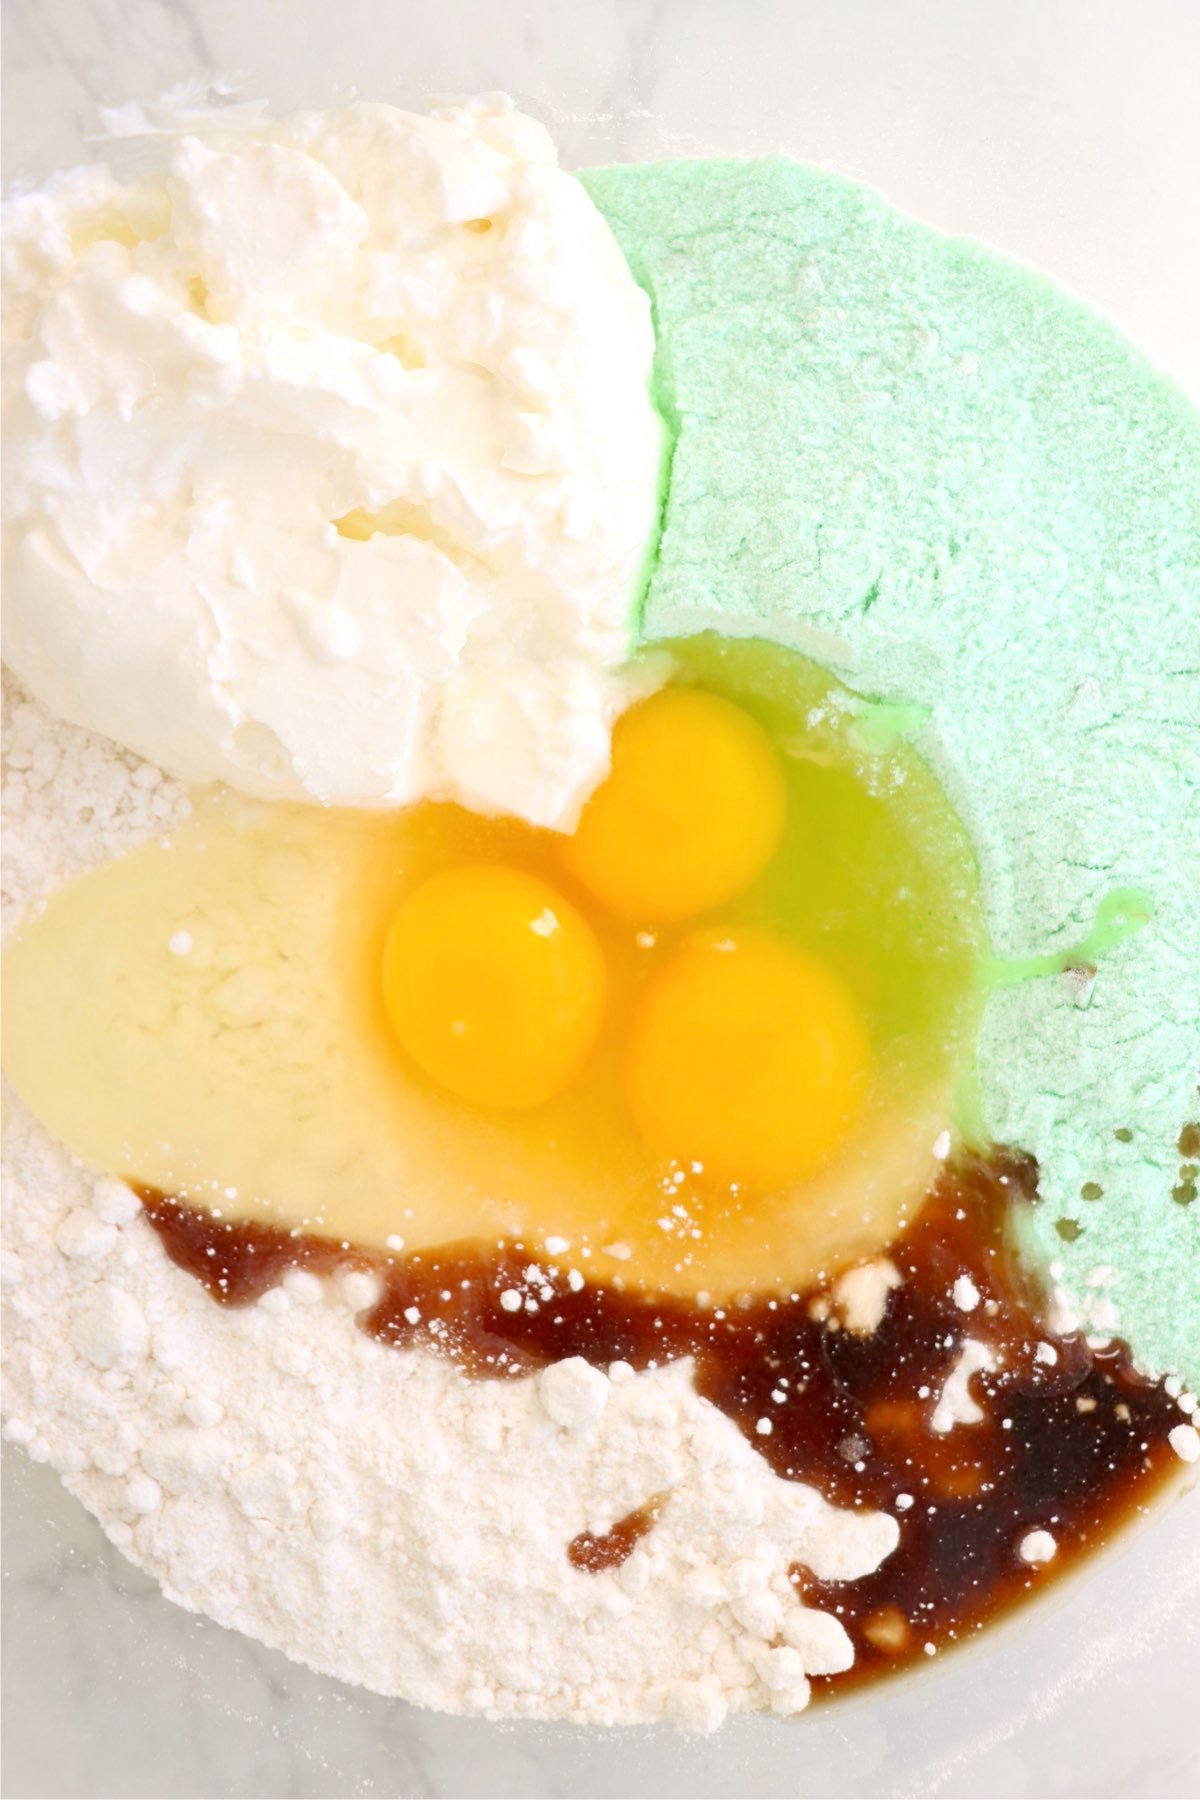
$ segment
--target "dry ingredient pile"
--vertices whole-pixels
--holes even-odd
[[[827,1581],[870,1573],[898,1542],[894,1518],[833,1507],[812,1488],[779,1478],[729,1419],[697,1394],[686,1359],[639,1373],[618,1360],[605,1372],[573,1359],[509,1382],[475,1382],[432,1350],[396,1350],[359,1332],[354,1317],[378,1296],[377,1280],[351,1269],[329,1284],[299,1269],[245,1310],[219,1310],[199,1282],[169,1261],[129,1187],[77,1167],[14,1099],[8,1131],[6,1437],[58,1468],[119,1548],[158,1578],[168,1596],[331,1674],[439,1708],[507,1717],[563,1716],[598,1722],[671,1718],[690,1728],[713,1729],[731,1706],[800,1710],[812,1677],[848,1666],[849,1637],[829,1611],[800,1606],[788,1573],[797,1558]],[[27,907],[63,877],[170,831],[187,814],[185,791],[109,743],[57,722],[7,680],[7,903]],[[579,1573],[565,1551],[584,1532],[600,1537],[652,1496],[670,1491],[671,1503],[634,1558],[601,1580]]]
[[[435,1708],[487,1716],[716,1728],[730,1712],[799,1713],[816,1695],[942,1653],[1072,1565],[1200,1455],[1200,1405],[1181,1377],[1150,1378],[1119,1339],[1113,1268],[1098,1262],[1070,1293],[1035,1279],[1017,1256],[1039,1208],[1039,1166],[981,1129],[973,1051],[983,1009],[1052,967],[1089,995],[1098,962],[1148,922],[1135,899],[1103,909],[1089,944],[1018,967],[989,957],[971,841],[954,823],[955,857],[879,877],[893,986],[843,920],[805,922],[822,955],[802,963],[805,1001],[826,1006],[827,1098],[797,1142],[775,1129],[792,1115],[751,1094],[737,1149],[783,1143],[766,1188],[827,1197],[837,1230],[792,1288],[780,1271],[812,1225],[733,1203],[707,1214],[702,1162],[680,1159],[645,1237],[546,1224],[532,1181],[528,1228],[347,1235],[170,1188],[145,1144],[106,1174],[70,1152],[5,1084],[4,1437],[57,1470],[115,1543],[175,1600],[334,1676]],[[621,730],[674,696],[661,659],[625,662],[640,627],[714,629],[694,591],[693,549],[722,534],[729,571],[756,533],[754,495],[709,488],[696,459],[706,419],[688,413],[688,256],[669,234],[671,180],[626,192],[614,171],[573,184],[538,127],[494,99],[418,121],[383,107],[224,127],[219,144],[184,139],[163,182],[139,187],[134,232],[116,188],[92,172],[23,204],[21,249],[65,284],[39,325],[47,355],[24,374],[18,617],[22,680],[4,671],[4,935],[51,920],[63,885],[145,847],[186,846],[208,800],[183,779],[221,775],[258,799],[331,798],[348,808],[431,797],[572,831],[568,884],[609,960],[582,958],[595,1012],[639,1017],[640,976],[616,958],[578,812],[619,785]],[[692,958],[745,967],[781,919],[796,794],[834,793],[817,892],[849,893],[834,847],[838,821],[912,824],[950,801],[906,741],[930,710],[859,699],[831,681],[826,698],[768,746],[760,818],[733,802],[714,849],[755,865],[712,902],[618,928],[669,977]],[[700,1077],[665,1058],[640,1092],[643,1134],[724,1130],[690,1104]],[[129,647],[169,681],[116,742]],[[601,197],[672,337],[650,387],[650,309],[587,192]],[[182,382],[158,419],[135,350],[144,327]],[[244,180],[280,204],[278,240],[233,231]],[[241,413],[245,491],[222,498],[222,406]],[[810,596],[806,651],[843,669],[845,642]],[[817,525],[817,562],[868,574],[865,548]],[[574,1039],[561,1069],[564,1156],[586,1152],[599,1110],[570,1139]],[[158,945],[165,963],[204,981],[191,920]],[[410,1085],[445,1114],[430,1025]],[[1189,1124],[1160,1160],[1183,1183],[1200,1154],[1200,1126]],[[866,417],[886,413],[882,372],[844,372]],[[316,443],[294,522],[287,435]],[[782,653],[710,639],[708,671]],[[744,565],[786,590],[796,572],[757,543]],[[818,335],[827,324],[817,257],[799,294]],[[921,929],[944,940],[924,975],[901,979]],[[438,1040],[455,1101],[481,1073]],[[97,590],[112,600],[102,656],[85,653]],[[712,1239],[715,1296],[690,1268],[690,1237]],[[872,578],[860,618],[909,602]],[[1153,1116],[1175,1118],[1176,1071],[1160,1072]],[[772,508],[804,510],[770,457]],[[675,445],[674,483],[660,494],[663,414]],[[531,926],[541,948],[569,915],[550,906]],[[94,431],[114,381],[122,430]],[[329,755],[330,724],[349,711],[356,726]],[[639,872],[624,843],[602,877]],[[1180,1242],[1196,1221],[1181,1201],[1169,1221]],[[404,206],[371,162],[387,150]],[[715,1064],[723,1032],[692,1034]],[[138,623],[160,583],[153,633]],[[415,597],[398,628],[393,593]]]

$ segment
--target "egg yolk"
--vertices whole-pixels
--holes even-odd
[[[611,773],[587,803],[574,835],[565,841],[561,853],[566,870],[616,916],[649,924],[683,920],[724,902],[748,887],[770,862],[781,841],[786,817],[786,789],[775,753],[765,732],[745,710],[716,695],[685,687],[664,689],[623,716],[613,731]]]
[[[650,981],[633,1013],[623,1071],[627,1098],[642,1135],[655,1153],[713,1182],[767,1188],[810,1175],[830,1159],[851,1126],[866,1089],[870,1057],[868,1037],[855,1002],[836,975],[818,959],[761,931],[740,930],[691,937]]]
[[[604,1018],[607,980],[603,956],[594,934],[577,910],[546,881],[518,869],[495,864],[451,868],[426,881],[402,903],[390,927],[384,951],[383,988],[388,1016],[401,1046],[426,1074],[458,1096],[482,1105],[516,1109],[538,1106],[566,1088],[591,1052]]]

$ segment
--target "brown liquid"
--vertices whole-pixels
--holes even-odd
[[[653,1498],[617,1522],[608,1532],[595,1535],[586,1531],[577,1535],[567,1546],[567,1557],[574,1568],[591,1573],[597,1573],[620,1566],[626,1560],[642,1537],[646,1535],[656,1522],[666,1497],[660,1495]]]
[[[850,1583],[819,1583],[801,1566],[792,1572],[800,1593],[839,1616],[855,1642],[856,1664],[846,1675],[821,1679],[818,1688],[860,1681],[967,1636],[1066,1569],[1148,1500],[1179,1466],[1166,1437],[1181,1415],[1165,1391],[1137,1374],[1123,1345],[1092,1351],[1081,1337],[1051,1335],[1008,1250],[1006,1224],[1011,1208],[1034,1200],[1037,1169],[1030,1158],[1001,1151],[947,1170],[917,1220],[889,1253],[903,1277],[875,1334],[861,1337],[811,1315],[811,1293],[714,1309],[589,1282],[571,1292],[564,1263],[528,1281],[529,1257],[519,1243],[487,1252],[465,1247],[395,1259],[255,1224],[216,1220],[151,1190],[140,1190],[145,1208],[169,1255],[225,1305],[249,1304],[294,1266],[323,1272],[349,1264],[378,1270],[384,1293],[359,1326],[387,1344],[435,1347],[478,1376],[518,1375],[572,1355],[602,1367],[621,1359],[641,1369],[684,1355],[695,1356],[697,1390],[734,1421],[780,1476],[805,1482],[839,1505],[887,1509],[901,1520],[900,1544],[875,1574]],[[936,1400],[967,1335],[987,1341],[1003,1365],[972,1383],[985,1420],[938,1436],[929,1427]],[[669,1499],[660,1496],[601,1536],[580,1535],[566,1550],[574,1566],[596,1573],[623,1561]],[[1021,1537],[1034,1527],[1050,1530],[1058,1547],[1053,1564],[1033,1571],[1018,1556]],[[982,1297],[970,1314],[956,1307],[950,1289],[966,1272]],[[509,1288],[521,1293],[526,1306],[511,1313],[499,1301]],[[1037,1361],[1037,1342],[1052,1344],[1057,1362]]]

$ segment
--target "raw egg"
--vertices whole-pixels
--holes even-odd
[[[854,1121],[867,1085],[871,1049],[860,1011],[845,984],[818,958],[764,931],[740,928],[705,932],[685,942],[653,976],[632,1012],[625,1059],[625,1083],[631,1109],[647,1144],[665,1161],[704,1176],[708,1185],[735,1186],[755,1191],[791,1184],[814,1174],[828,1161]]]
[[[682,921],[736,898],[764,871],[780,845],[788,803],[780,761],[762,727],[747,711],[710,691],[671,686],[628,712],[613,729],[611,773],[587,804],[575,831],[562,845],[563,865],[605,908],[623,918],[647,924]]]
[[[393,1251],[503,1242],[602,1277],[688,1294],[792,1289],[886,1244],[926,1191],[975,1049],[987,948],[972,848],[938,780],[903,737],[888,738],[871,706],[803,657],[769,644],[704,637],[670,646],[672,681],[618,721],[610,771],[569,838],[435,804],[379,815],[245,801],[221,790],[196,794],[192,818],[173,836],[73,881],[20,929],[5,958],[5,1060],[14,1085],[44,1122],[84,1161],[213,1209]]]
[[[549,1100],[569,1084],[593,1048],[602,1023],[607,983],[605,960],[594,933],[576,908],[544,880],[521,869],[494,863],[449,868],[425,881],[401,905],[387,935],[383,963],[384,999],[397,1039],[416,1064],[450,1093],[483,1106],[527,1109]]]

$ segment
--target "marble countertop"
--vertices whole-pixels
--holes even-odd
[[[898,204],[944,228],[980,236],[1054,275],[1112,315],[1158,360],[1200,396],[1200,336],[1193,325],[1200,264],[1194,71],[1200,64],[1200,7],[1190,0],[749,0],[92,0],[5,0],[4,173],[35,175],[84,155],[100,106],[150,94],[206,71],[234,71],[279,105],[327,104],[356,90],[418,107],[436,94],[506,87],[549,123],[569,164],[680,154],[787,151],[870,180]],[[169,1604],[110,1548],[49,1471],[5,1451],[4,1793],[14,1796],[623,1795],[1195,1795],[1194,1697],[1200,1672],[1200,1491],[1155,1519],[1123,1554],[1055,1604],[918,1680],[853,1699],[793,1725],[743,1719],[703,1744],[657,1729],[606,1733],[452,1720],[343,1688]]]

